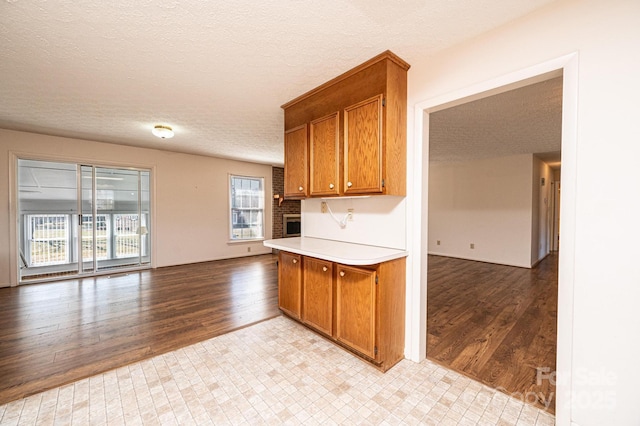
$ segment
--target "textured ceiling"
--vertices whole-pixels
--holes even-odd
[[[558,166],[560,161],[562,118],[562,76],[550,79],[439,111],[429,115],[429,137],[430,161],[434,162],[466,160],[523,154],[536,154],[546,162],[553,166]]]
[[[155,0],[72,1],[0,0],[0,128],[10,129],[231,158],[271,164],[282,164],[283,117],[280,105],[389,48],[411,64],[530,12],[553,0],[323,0],[235,0],[231,1]],[[176,136],[169,140],[159,140],[150,134],[155,123],[173,126]]]

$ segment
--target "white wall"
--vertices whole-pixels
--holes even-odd
[[[10,231],[10,201],[15,192],[10,186],[11,153],[27,158],[80,161],[99,164],[132,166],[152,168],[154,213],[152,247],[152,261],[154,267],[190,263],[272,252],[260,242],[229,244],[228,193],[228,173],[264,177],[266,194],[265,207],[265,237],[270,238],[272,225],[270,196],[272,183],[271,166],[156,150],[129,147],[103,143],[4,130],[0,129],[0,223],[0,286],[11,285],[11,270],[15,268],[15,243]]]
[[[531,267],[532,209],[532,154],[450,163],[430,163],[429,172],[429,227],[428,231],[429,253],[434,254],[522,267]],[[469,248],[472,242],[475,249]],[[536,186],[536,198],[538,193]]]
[[[530,263],[533,266],[546,257],[550,251],[550,229],[552,225],[552,213],[550,209],[551,205],[551,183],[553,179],[553,175],[550,167],[534,155],[533,160],[532,199],[532,207]],[[544,185],[542,185],[542,179],[544,179]]]
[[[605,424],[640,425],[640,406],[637,402],[640,369],[637,364],[640,354],[640,316],[637,312],[640,298],[640,269],[637,265],[640,254],[640,220],[640,170],[638,158],[640,135],[638,97],[638,76],[640,72],[640,24],[640,2],[636,0],[616,0],[604,2],[596,0],[568,1],[560,0],[530,15],[422,61],[413,61],[409,74],[409,152],[422,156],[422,135],[414,132],[413,106],[489,81],[496,81],[507,75],[577,52],[579,58],[572,63],[571,84],[564,90],[577,90],[578,96],[564,99],[565,107],[569,104],[572,112],[565,119],[564,136],[575,134],[577,139],[570,152],[563,148],[563,205],[561,233],[571,239],[561,241],[560,255],[559,322],[568,322],[572,328],[567,331],[559,324],[558,354],[563,366],[569,365],[571,376],[563,386],[571,390],[571,400],[560,398],[557,414],[558,424],[600,425]],[[407,312],[408,329],[414,330],[412,341],[422,338],[414,325],[422,297],[427,297],[422,280],[424,263],[412,252],[414,266],[409,275],[408,299],[413,302]],[[417,235],[407,242],[411,248],[421,246],[420,218],[427,214],[425,209],[410,210],[408,236]],[[422,168],[416,166],[407,178],[424,186]],[[411,206],[421,206],[421,198],[418,194],[408,201]],[[563,256],[563,247],[571,249],[571,260]]]
[[[405,197],[389,196],[373,196],[366,198],[336,198],[326,199],[312,198],[301,201],[302,236],[358,243],[362,244],[400,249],[406,249],[406,231],[405,227],[406,213]],[[344,229],[328,213],[321,213],[321,201],[326,201],[337,219],[341,220],[349,209],[353,209],[353,220],[348,222]]]

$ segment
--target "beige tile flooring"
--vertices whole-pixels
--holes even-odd
[[[385,374],[284,316],[261,323],[147,360],[0,406],[0,425],[58,424],[63,425],[105,425],[268,424],[352,424],[513,425],[554,425],[554,416],[426,360],[418,364],[405,359]]]

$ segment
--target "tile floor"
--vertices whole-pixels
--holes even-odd
[[[274,319],[147,360],[0,406],[0,425],[58,424],[63,425],[101,425],[274,424],[352,424],[513,425],[554,425],[554,416],[428,361],[417,364],[406,359],[384,374],[298,324],[284,317]]]

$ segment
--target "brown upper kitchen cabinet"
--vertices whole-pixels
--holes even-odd
[[[279,256],[278,279],[278,295],[279,307],[289,315],[300,320],[301,312],[302,280],[302,256],[295,254],[280,251]]]
[[[379,95],[349,107],[345,109],[344,121],[344,194],[382,193],[384,188],[382,172],[382,110],[383,96]]]
[[[388,50],[366,62],[283,105],[285,117],[285,188],[291,188],[291,194],[285,189],[285,196],[294,197],[293,190],[304,186],[295,181],[287,182],[294,174],[287,174],[287,169],[298,170],[308,160],[287,153],[291,133],[305,125],[309,127],[309,165],[307,169],[311,185],[309,190],[298,191],[296,198],[311,196],[367,195],[378,194],[406,196],[406,180],[407,72],[410,65]]]
[[[291,199],[300,198],[305,198],[308,194],[308,164],[307,157],[308,136],[307,125],[303,124],[285,132],[284,147],[284,157],[285,161],[284,174],[284,196]]]
[[[339,113],[337,112],[318,119],[311,122],[310,127],[310,196],[316,196],[339,195],[340,182],[339,173]]]

